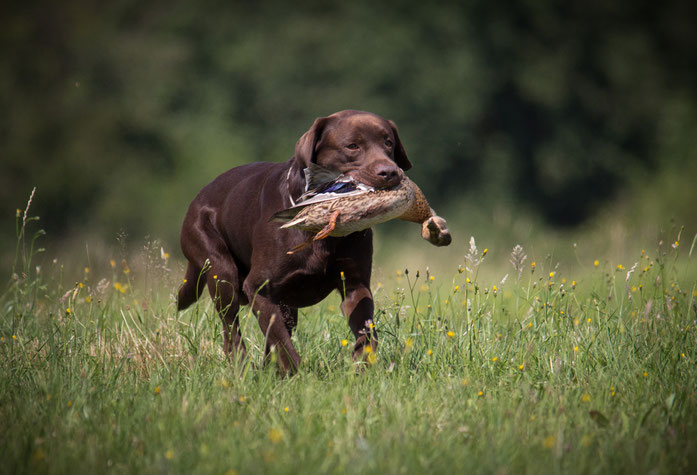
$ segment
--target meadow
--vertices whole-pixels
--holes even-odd
[[[351,361],[353,338],[339,310],[338,294],[317,306],[302,310],[294,340],[303,364],[295,376],[280,378],[273,361],[263,362],[263,336],[248,308],[240,312],[250,365],[229,362],[222,353],[221,326],[208,296],[187,311],[176,313],[174,297],[183,266],[154,242],[135,255],[116,249],[111,258],[78,263],[48,258],[39,251],[43,238],[32,218],[17,210],[17,253],[13,271],[0,299],[0,473],[592,473],[695,473],[697,469],[697,350],[695,238],[677,234],[666,241],[650,242],[628,262],[615,262],[600,255],[575,272],[552,257],[534,261],[523,246],[505,251],[506,259],[491,260],[492,252],[473,239],[460,241],[461,258],[438,276],[423,268],[378,269],[373,285],[380,344],[363,362]],[[80,268],[77,279],[68,269]]]

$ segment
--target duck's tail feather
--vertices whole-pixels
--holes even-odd
[[[294,219],[298,213],[302,210],[303,207],[294,207],[285,209],[275,213],[268,221],[282,222],[286,223],[287,222]]]
[[[292,227],[301,224],[303,224],[306,220],[305,216],[300,218],[294,219],[280,226],[283,229]]]

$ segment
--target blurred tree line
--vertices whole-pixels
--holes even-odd
[[[175,244],[186,207],[200,187],[228,168],[252,161],[284,161],[291,156],[295,142],[315,118],[346,108],[369,110],[395,120],[415,168],[410,173],[438,208],[462,202],[484,207],[497,203],[525,210],[556,226],[574,226],[589,218],[639,173],[649,177],[667,168],[694,176],[697,145],[697,10],[695,2],[529,0],[517,2],[462,1],[342,2],[211,2],[114,0],[109,2],[28,0],[4,5],[0,33],[0,158],[0,207],[6,222],[25,201],[34,185],[39,187],[33,209],[51,236],[95,234],[110,239],[123,229],[133,236],[153,235]]]

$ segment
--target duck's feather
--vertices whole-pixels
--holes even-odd
[[[314,190],[325,184],[329,183],[338,178],[341,174],[341,172],[320,166],[315,163],[311,163],[308,167],[303,170],[306,182],[305,191]]]

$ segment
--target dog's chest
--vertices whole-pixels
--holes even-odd
[[[294,307],[303,307],[313,305],[321,301],[330,293],[338,288],[342,271],[338,269],[337,261],[334,253],[320,247],[314,250],[289,259],[273,273],[275,275],[269,277],[269,283],[272,299]]]

